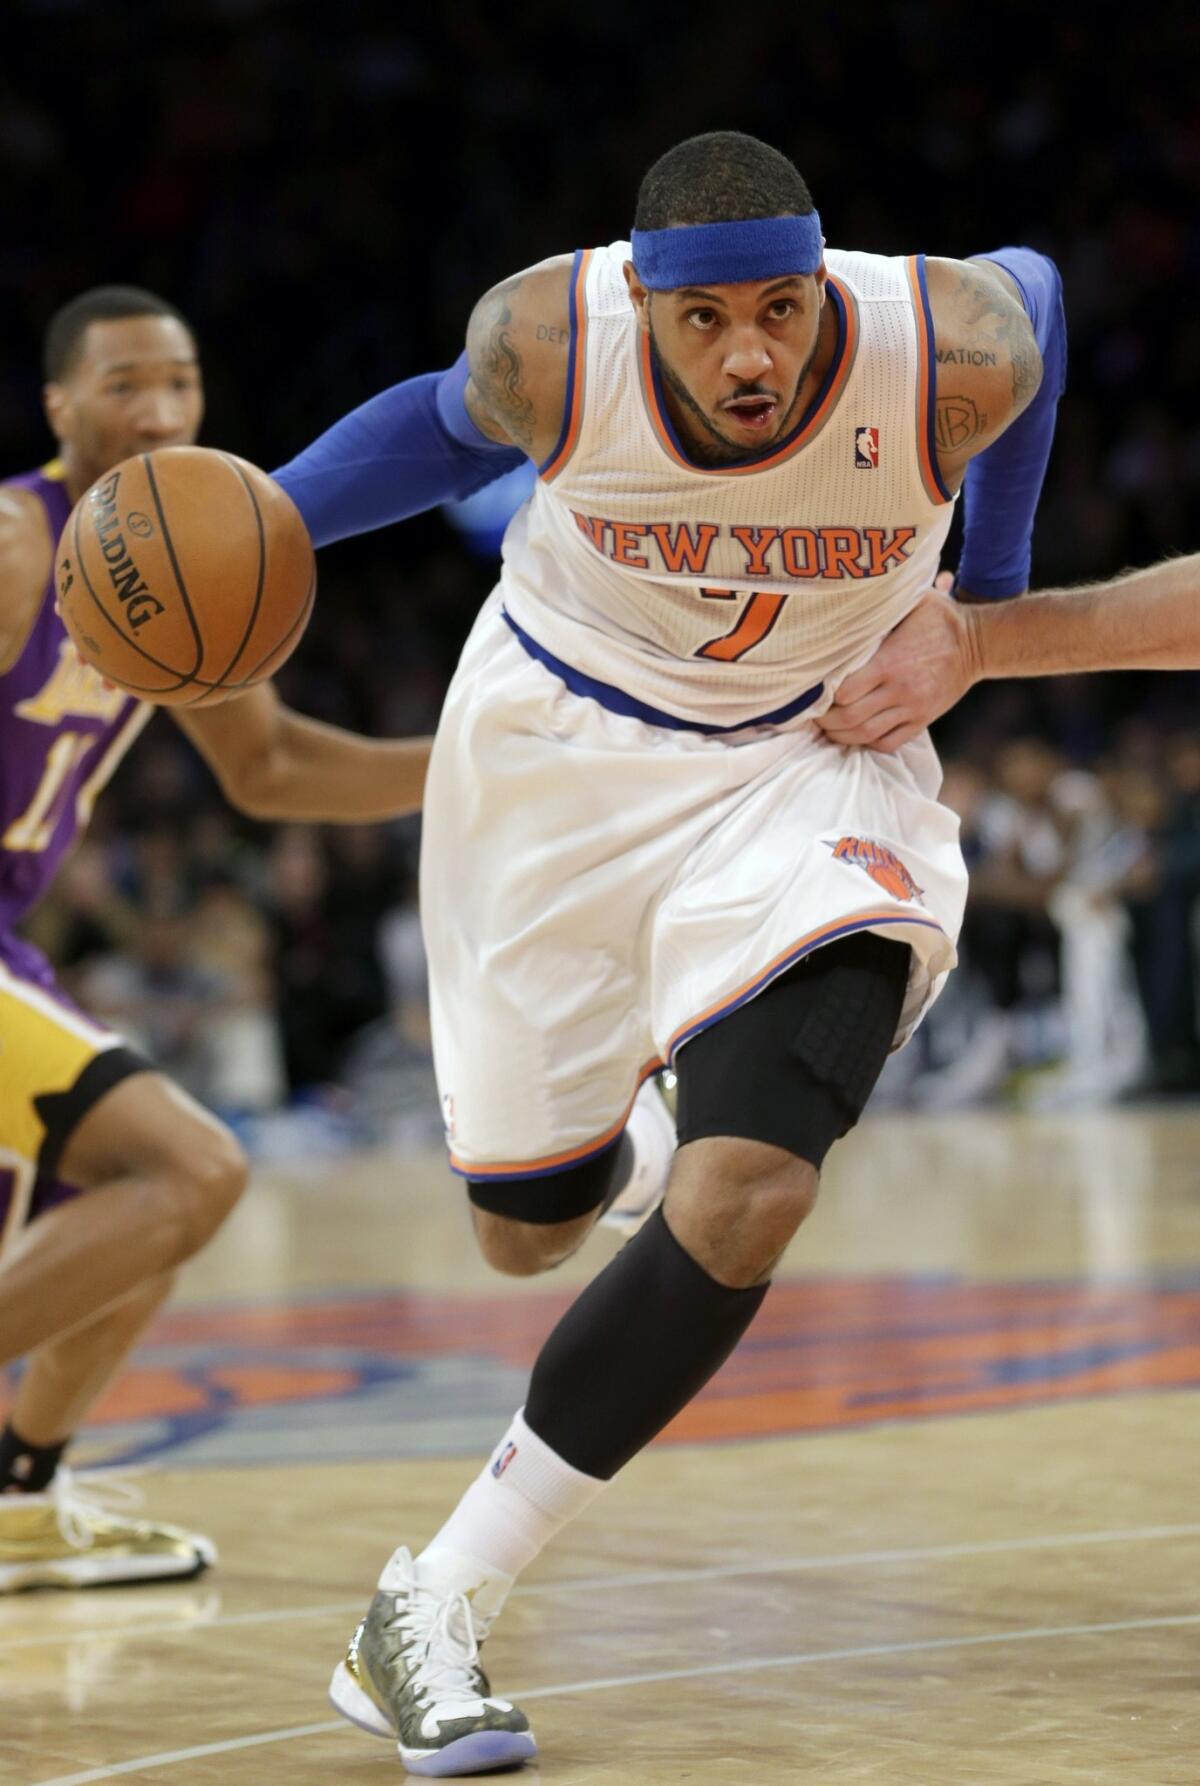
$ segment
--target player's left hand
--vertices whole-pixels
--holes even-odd
[[[887,753],[895,752],[951,707],[979,677],[970,611],[949,596],[954,577],[945,571],[909,615],[886,638],[868,662],[841,682],[829,711],[815,721],[836,744],[865,746]]]

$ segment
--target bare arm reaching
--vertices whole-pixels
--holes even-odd
[[[928,594],[886,640],[869,664],[842,683],[836,705],[821,723],[833,741],[892,752],[907,743],[979,681],[1125,669],[1200,668],[1200,554],[1167,561],[1105,583],[1035,593],[1018,600],[975,606],[958,605],[943,591]]]
[[[223,704],[190,712],[172,710],[172,714],[208,763],[232,805],[258,819],[369,823],[419,811],[432,739],[425,737],[379,740],[365,738],[301,715],[285,706],[269,682]]]

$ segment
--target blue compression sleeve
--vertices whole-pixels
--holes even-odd
[[[436,506],[468,496],[526,461],[522,451],[490,442],[475,425],[465,407],[464,393],[468,375],[465,354],[449,372],[424,374],[393,386],[346,415],[292,460],[272,474],[297,505],[316,546],[375,529]]]
[[[1043,377],[1035,399],[1000,437],[969,464],[964,481],[964,535],[956,582],[970,595],[986,599],[1002,599],[1021,594],[1028,588],[1034,516],[1053,440],[1057,404],[1065,383],[1067,351],[1061,280],[1052,260],[1028,248],[1006,247],[989,254],[970,257],[995,262],[1017,282],[1043,360]]]

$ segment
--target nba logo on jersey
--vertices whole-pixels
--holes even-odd
[[[878,466],[879,456],[879,429],[874,426],[863,426],[855,428],[855,467],[861,469],[873,469]]]

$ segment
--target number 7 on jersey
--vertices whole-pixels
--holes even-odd
[[[788,597],[788,592],[752,591],[733,628],[709,641],[695,651],[695,656],[723,662],[734,662],[744,657],[768,635],[776,623]],[[705,599],[732,602],[740,600],[740,592],[729,589],[701,587],[699,593]]]

